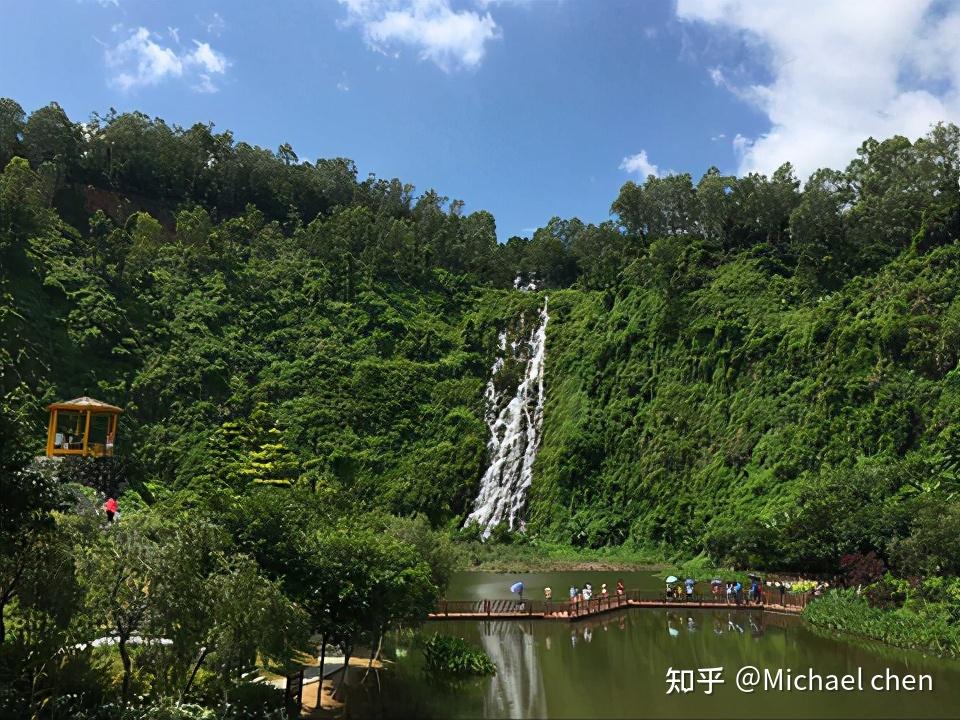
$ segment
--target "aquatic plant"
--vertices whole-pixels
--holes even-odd
[[[960,623],[955,618],[955,608],[951,608],[949,602],[929,602],[916,598],[899,608],[885,609],[871,606],[866,597],[852,589],[837,589],[829,592],[806,607],[803,616],[815,625],[851,633],[878,640],[899,647],[931,652],[941,656],[960,657]]]
[[[481,676],[492,675],[496,673],[496,666],[484,650],[472,645],[461,638],[437,633],[426,641],[423,648],[426,668],[432,673],[444,676]]]

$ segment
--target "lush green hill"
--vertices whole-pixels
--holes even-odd
[[[802,189],[787,165],[772,176],[727,177],[712,169],[695,185],[687,174],[626,184],[612,206],[616,220],[597,226],[555,219],[532,237],[497,245],[493,218],[428,191],[419,197],[399,180],[357,179],[352,163],[343,159],[301,163],[287,144],[275,152],[249,146],[201,124],[185,130],[139,115],[113,115],[78,126],[54,104],[26,116],[12,100],[0,103],[0,182],[4,413],[18,433],[8,458],[41,450],[45,402],[86,393],[126,406],[120,448],[131,461],[128,471],[154,489],[225,487],[241,492],[252,483],[302,486],[401,515],[424,513],[437,527],[462,523],[486,460],[483,389],[501,329],[536,310],[544,292],[551,294],[544,438],[529,502],[530,533],[577,545],[633,544],[758,564],[830,567],[844,551],[880,549],[911,529],[900,499],[944,501],[959,456],[957,361],[960,333],[956,126],[938,126],[923,140],[868,141],[845,171],[818,171]],[[540,282],[539,294],[512,290],[516,275]]]
[[[674,175],[625,185],[611,207],[615,219],[596,226],[555,218],[532,236],[497,244],[493,216],[395,180],[359,179],[348,159],[300,163],[291,147],[254,148],[202,124],[184,130],[138,114],[111,115],[78,125],[53,104],[28,115],[12,100],[0,99],[0,708],[3,717],[142,718],[176,708],[177,716],[262,717],[283,699],[251,679],[266,666],[282,674],[303,649],[377,647],[387,630],[419,623],[443,592],[456,559],[449,542],[470,510],[488,459],[485,388],[500,346],[527,338],[549,293],[542,441],[525,510],[526,534],[494,529],[494,540],[532,544],[520,556],[591,547],[737,565],[833,573],[866,596],[836,595],[812,620],[904,643],[902,628],[925,622],[924,646],[955,649],[960,518],[960,198],[960,128],[937,125],[924,139],[867,140],[846,170],[819,170],[801,187],[788,165],[766,176]],[[124,406],[116,461],[33,463],[44,446],[47,402],[83,394]],[[508,400],[525,373],[526,358],[508,353],[496,376],[495,395]],[[106,495],[119,493],[122,520],[111,524],[99,509]],[[138,636],[172,639],[169,647],[135,647]],[[90,640],[110,634],[117,642],[91,651]]]
[[[868,527],[851,548],[802,542],[803,533],[830,532],[832,519],[813,510],[826,488],[851,489],[864,474],[862,491],[885,498],[901,493],[913,482],[929,485],[939,479],[944,461],[960,459],[960,371],[956,370],[960,348],[959,247],[952,245],[921,253],[907,251],[875,273],[849,281],[839,290],[812,297],[799,291],[793,279],[769,276],[760,260],[743,256],[697,277],[666,314],[663,290],[640,283],[615,293],[563,292],[551,300],[554,313],[548,369],[547,425],[531,509],[536,521],[571,542],[596,546],[631,539],[695,551],[705,548],[722,557],[730,551],[742,562],[813,564],[839,551],[870,548]],[[859,518],[862,500],[845,496],[842,511]],[[743,550],[755,540],[761,547]]]

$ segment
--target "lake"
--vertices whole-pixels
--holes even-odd
[[[960,664],[830,633],[807,625],[801,618],[756,610],[675,610],[635,608],[575,622],[550,620],[502,621],[439,621],[428,623],[417,633],[396,636],[385,654],[395,663],[377,679],[352,687],[347,705],[351,717],[493,718],[520,717],[545,718],[688,718],[692,717],[863,718],[954,718],[960,715]],[[509,585],[522,579],[531,597],[542,597],[542,586],[549,584],[558,598],[572,584],[592,583],[596,591],[604,581],[612,589],[621,577],[628,588],[659,589],[662,581],[652,573],[559,572],[518,574],[460,573],[453,580],[447,599],[510,597]],[[423,671],[418,641],[437,632],[459,636],[484,648],[499,668],[496,676],[444,687],[428,680]],[[736,689],[735,674],[745,665],[780,674],[784,688],[787,674],[806,682],[811,671],[828,684],[830,674],[864,683],[864,691],[811,692],[756,689],[751,695]],[[922,678],[933,690],[874,690],[870,682],[893,683],[892,676]],[[667,671],[693,670],[693,691],[667,694]],[[700,669],[722,668],[723,684],[698,682]]]

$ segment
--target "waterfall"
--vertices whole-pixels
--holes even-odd
[[[483,528],[482,538],[488,538],[493,528],[505,521],[511,530],[515,528],[532,480],[533,466],[540,444],[543,421],[546,328],[549,318],[546,296],[537,325],[530,332],[528,340],[508,343],[506,330],[500,333],[498,347],[499,354],[491,369],[491,374],[485,393],[487,403],[486,420],[490,433],[488,448],[490,462],[482,478],[473,511],[466,519],[464,527],[476,524]],[[513,396],[506,402],[506,392],[497,392],[496,381],[508,357],[508,345],[510,358],[525,362],[524,374]]]

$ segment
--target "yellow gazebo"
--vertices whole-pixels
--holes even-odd
[[[118,407],[84,396],[66,402],[50,404],[49,408],[50,414],[46,452],[47,457],[70,455],[98,457],[112,456],[119,417],[123,410]]]

